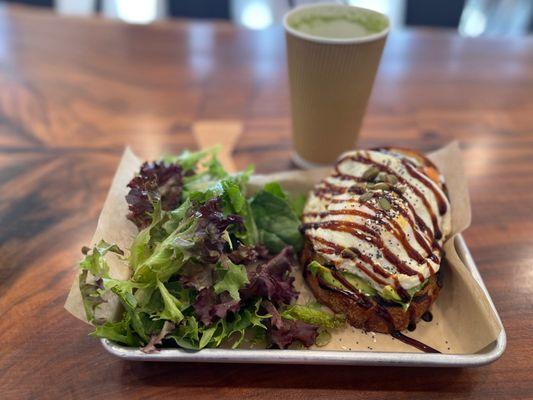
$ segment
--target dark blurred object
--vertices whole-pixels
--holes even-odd
[[[230,19],[230,13],[229,0],[169,0],[168,5],[169,16],[176,17],[202,18],[215,19],[224,19],[226,20]]]
[[[52,7],[53,5],[53,0],[8,0],[5,2],[10,3],[15,3],[28,5],[35,6],[48,7]]]
[[[458,27],[465,0],[407,0],[406,9],[406,26],[423,26],[446,27],[450,27],[454,28]]]

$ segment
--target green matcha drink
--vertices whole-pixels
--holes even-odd
[[[324,8],[315,7],[307,9],[307,13],[297,14],[288,19],[288,25],[293,29],[304,34],[319,38],[340,39],[347,39],[362,38],[377,34],[388,28],[388,20],[383,16],[372,11],[353,7],[333,6],[322,7]]]
[[[299,25],[295,24],[293,28],[303,33],[313,36],[328,38],[354,38],[367,36],[373,33],[367,29],[362,25],[355,21],[344,18],[342,19],[313,19],[300,23]]]
[[[286,14],[284,21],[286,33],[294,148],[293,159],[299,166],[308,167],[333,163],[342,152],[354,149],[383,48],[389,28],[389,19],[384,15],[367,9],[337,4],[317,4],[297,8]]]

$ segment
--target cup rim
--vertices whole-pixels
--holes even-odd
[[[330,44],[354,44],[370,42],[386,37],[390,30],[390,20],[388,16],[382,13],[372,10],[366,8],[343,4],[333,3],[319,3],[317,4],[307,4],[298,6],[286,13],[283,18],[283,26],[287,33],[305,40],[317,43]],[[383,16],[387,21],[387,26],[383,31],[363,37],[351,38],[327,38],[316,36],[301,32],[289,26],[288,21],[289,17],[304,9],[319,8],[326,8],[324,7],[347,8],[368,11]]]

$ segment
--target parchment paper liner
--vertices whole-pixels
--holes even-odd
[[[468,270],[457,254],[452,236],[445,244],[446,259],[443,264],[444,272],[444,287],[438,299],[431,309],[434,319],[429,323],[421,321],[414,332],[406,334],[444,353],[459,354],[472,354],[478,352],[497,339],[501,326],[488,301]],[[126,219],[127,205],[124,197],[127,192],[126,185],[139,167],[141,162],[127,147],[118,167],[92,239],[91,245],[103,238],[108,242],[117,244],[124,249],[128,248],[136,232],[136,227]],[[466,182],[458,144],[454,142],[428,155],[439,168],[446,180],[452,208],[452,227],[454,236],[469,226],[471,220],[470,205]],[[418,350],[386,335],[363,331],[349,327],[332,332],[332,339],[329,344],[319,349],[326,350],[404,352],[418,352]],[[329,168],[304,171],[292,171],[266,175],[255,175],[250,181],[250,191],[254,191],[265,183],[274,180],[279,181],[286,190],[292,193],[306,193],[321,179],[329,173]],[[86,322],[85,315],[76,276],[64,307],[76,317]],[[110,275],[118,279],[128,279],[129,267],[115,257],[109,257]],[[115,316],[121,310],[115,299],[110,298],[108,303],[102,305],[98,312],[98,316]],[[301,278],[300,273],[296,272],[296,286],[300,292],[299,303],[304,303],[313,297]]]

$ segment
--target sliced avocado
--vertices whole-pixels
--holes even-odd
[[[342,274],[347,281],[357,289],[361,292],[367,295],[371,296],[375,294],[376,294],[376,290],[361,278],[351,273],[344,271],[343,270]]]
[[[404,302],[398,294],[395,288],[390,285],[385,286],[383,290],[379,295],[384,299],[390,301],[395,302],[401,305],[405,311],[409,307],[411,300],[414,295],[425,287],[429,281],[427,278],[424,282],[417,286],[407,290],[410,298],[408,302]]]
[[[344,290],[345,288],[339,281],[334,278],[330,270],[322,265],[316,261],[312,261],[308,266],[309,271],[311,272],[313,276],[317,276],[317,273],[327,285]]]
[[[419,285],[413,288],[406,290],[410,297],[409,302],[404,302],[398,294],[394,287],[390,285],[385,286],[382,292],[376,291],[368,282],[356,275],[346,271],[341,271],[343,277],[354,287],[364,294],[370,296],[377,294],[381,296],[383,299],[400,304],[405,309],[407,309],[413,296],[425,287],[430,280],[427,279]],[[308,266],[309,271],[315,276],[319,274],[322,279],[327,285],[344,290],[348,289],[338,280],[335,279],[330,270],[316,261],[312,261]]]
[[[323,281],[330,286],[345,290],[347,289],[341,282],[334,278],[330,270],[322,265],[316,261],[314,261],[309,264],[308,268],[315,277],[318,273]],[[362,279],[357,276],[353,274],[348,272],[342,271],[343,277],[354,287],[364,294],[370,296],[375,294],[376,290],[372,288],[369,284]]]
[[[408,302],[404,302],[398,294],[394,287],[390,286],[392,285],[388,285],[383,288],[383,291],[378,294],[384,299],[398,304],[400,304],[405,313],[408,308],[410,304],[411,298],[410,298]]]
[[[403,303],[401,298],[397,293],[395,289],[390,285],[388,285],[384,287],[382,292],[380,293],[381,297],[387,300],[397,302]]]

